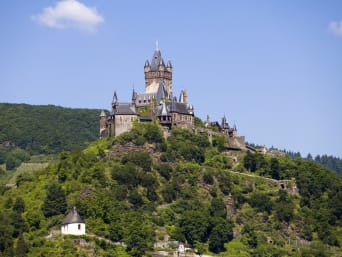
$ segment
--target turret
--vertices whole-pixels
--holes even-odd
[[[148,60],[145,61],[144,72],[149,72],[151,68],[150,64]]]
[[[159,71],[164,71],[165,69],[165,64],[163,59],[161,57],[159,65]]]
[[[103,137],[107,135],[107,116],[104,111],[103,109],[100,114],[100,130],[99,128],[100,137]]]
[[[182,90],[180,94],[179,101],[179,102],[183,103],[187,103],[187,94],[186,90]]]
[[[169,100],[172,96],[172,66],[169,60],[166,66],[164,60],[162,57],[161,52],[156,44],[156,48],[153,55],[151,62],[146,61],[144,66],[145,80],[145,88],[146,86],[145,93],[157,93],[160,81],[163,81]]]
[[[112,112],[114,113],[117,107],[118,103],[118,98],[115,90],[114,93],[112,103]]]
[[[222,118],[222,124],[221,122],[222,129],[229,129],[229,125],[227,121],[227,119],[224,113],[224,116]]]
[[[137,95],[137,91],[136,93],[133,87],[132,98],[132,103],[133,105],[136,103]]]
[[[168,60],[167,65],[166,67],[167,71],[172,72],[172,65],[170,60]]]

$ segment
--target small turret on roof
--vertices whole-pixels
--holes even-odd
[[[107,116],[104,110],[102,110],[100,114],[100,117],[106,117]]]
[[[118,98],[115,90],[114,93],[112,103],[114,104],[118,103]]]

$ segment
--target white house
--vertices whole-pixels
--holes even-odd
[[[75,206],[73,208],[69,214],[65,217],[62,223],[61,229],[61,233],[63,234],[78,235],[85,235],[86,231],[86,227],[84,222],[78,213]]]

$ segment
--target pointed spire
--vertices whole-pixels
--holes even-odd
[[[161,115],[164,116],[168,116],[168,113],[167,108],[165,102],[166,101],[163,101]]]
[[[181,90],[179,98],[179,102],[182,103],[184,103],[184,94],[183,90]]]
[[[145,62],[145,67],[151,66],[150,65],[148,58]]]
[[[100,117],[106,117],[105,111],[103,109],[100,114]]]
[[[135,101],[137,98],[137,91],[136,93],[133,85],[132,96],[132,101]]]
[[[115,90],[114,92],[113,99],[112,103],[114,104],[115,102],[115,105],[118,101],[118,98]]]

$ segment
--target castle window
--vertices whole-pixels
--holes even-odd
[[[81,230],[81,224],[78,224],[78,230]]]

